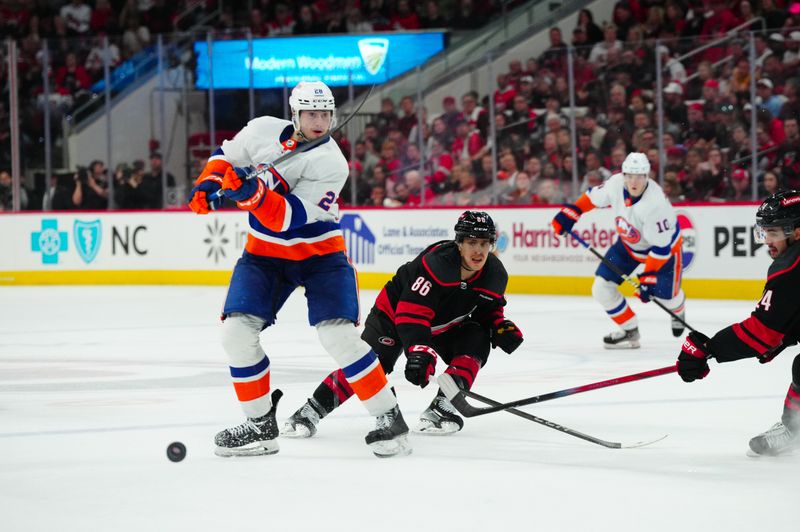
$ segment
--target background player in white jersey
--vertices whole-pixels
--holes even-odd
[[[221,201],[215,197],[221,191],[241,209],[249,211],[249,232],[245,250],[234,269],[224,307],[222,339],[237,397],[247,418],[245,423],[216,434],[216,453],[222,456],[272,454],[278,452],[275,412],[282,392],[275,390],[270,397],[270,362],[259,341],[260,332],[274,323],[279,310],[297,286],[303,286],[308,303],[309,324],[316,327],[319,340],[343,371],[350,386],[376,420],[376,427],[365,439],[378,457],[410,453],[407,438],[408,429],[375,352],[361,339],[355,326],[360,316],[355,273],[346,256],[343,236],[335,215],[336,200],[348,176],[348,165],[338,146],[329,137],[320,144],[299,153],[265,172],[264,176],[251,176],[252,168],[267,164],[289,151],[303,148],[303,143],[324,137],[335,124],[335,103],[331,91],[323,82],[301,82],[293,90],[289,101],[292,112],[292,122],[267,116],[256,118],[213,153],[191,193],[190,209],[202,215]]]
[[[626,275],[630,275],[640,264],[644,264],[643,271],[637,275],[640,287],[637,295],[644,303],[655,297],[667,308],[683,319],[685,315],[685,296],[681,286],[682,260],[680,228],[674,210],[658,184],[649,179],[650,165],[645,154],[634,152],[628,155],[622,165],[622,172],[611,176],[604,184],[590,189],[573,204],[565,205],[551,222],[556,234],[567,234],[583,214],[596,207],[611,207],[614,211],[618,238],[604,257]],[[604,348],[638,348],[640,337],[637,317],[618,288],[624,279],[602,262],[596,271],[592,291],[594,297],[603,307],[611,318],[622,329],[603,337]],[[672,331],[674,336],[680,336],[684,328],[681,322],[672,318]]]

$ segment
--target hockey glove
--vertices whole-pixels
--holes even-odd
[[[405,376],[408,381],[423,388],[427,386],[431,377],[435,371],[435,367],[438,356],[437,352],[431,347],[424,345],[411,345],[406,352],[407,360],[405,370]]]
[[[678,358],[677,363],[678,373],[684,382],[691,382],[706,377],[710,371],[707,360],[713,356],[707,349],[709,338],[701,333],[694,331],[687,335]]]
[[[565,204],[552,220],[551,224],[556,234],[561,235],[568,234],[572,229],[574,225],[579,219],[583,212],[577,205],[571,204]]]
[[[521,330],[511,321],[506,319],[495,325],[492,331],[491,342],[493,349],[498,347],[507,353],[510,354],[520,346],[523,341],[523,336]]]
[[[209,179],[201,182],[192,188],[190,193],[188,206],[194,212],[198,214],[207,214],[212,210],[216,210],[222,205],[223,197],[218,197],[212,200],[208,199],[221,188],[220,182]]]
[[[257,207],[260,202],[263,198],[265,193],[265,186],[262,180],[256,177],[250,178],[251,169],[235,167],[227,170],[223,178],[222,187],[227,197],[237,202],[238,207],[249,210]]]
[[[638,279],[639,287],[637,291],[637,295],[642,302],[645,303],[649,302],[653,296],[653,291],[655,288],[658,280],[656,272],[644,272],[638,275]]]

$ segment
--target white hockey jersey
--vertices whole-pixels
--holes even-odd
[[[661,188],[655,181],[649,180],[644,193],[637,198],[632,198],[625,187],[623,173],[613,174],[605,183],[587,190],[586,195],[595,207],[609,207],[614,210],[616,228],[620,239],[632,257],[640,262],[646,262],[645,271],[656,271],[676,253],[680,252],[682,243],[680,229],[674,209]]]
[[[250,210],[250,229],[245,249],[252,254],[300,261],[312,255],[322,255],[345,250],[345,244],[339,224],[335,221],[338,215],[337,199],[349,173],[347,161],[335,141],[329,139],[319,145],[295,156],[271,169],[262,178],[268,189],[266,196],[259,206]],[[252,119],[233,139],[224,141],[209,159],[202,176],[221,177],[230,166],[259,168],[275,160],[285,153],[303,146],[290,138],[295,130],[291,122],[268,116]]]

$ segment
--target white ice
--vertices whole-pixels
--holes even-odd
[[[275,456],[226,459],[213,456],[213,434],[242,420],[219,341],[219,313],[226,289],[218,287],[0,287],[0,531],[344,530],[351,531],[492,531],[509,530],[718,531],[797,531],[800,456],[755,459],[746,456],[747,441],[779,420],[795,348],[763,366],[752,360],[716,365],[706,380],[686,385],[674,374],[576,395],[526,408],[539,416],[607,440],[630,442],[670,435],[651,447],[617,450],[603,448],[503,412],[469,419],[463,431],[450,437],[412,435],[413,455],[385,461],[374,457],[362,440],[374,422],[355,399],[322,421],[318,435],[310,440],[280,440],[281,451]],[[512,400],[673,364],[682,341],[671,336],[668,317],[657,306],[632,303],[640,316],[643,348],[635,351],[605,351],[600,340],[613,326],[590,297],[509,296],[508,315],[522,327],[527,341],[513,356],[495,350],[476,381],[474,391],[499,400]],[[277,325],[261,335],[272,364],[272,384],[286,392],[277,415],[288,418],[333,367],[307,323],[304,296],[298,290],[283,309]],[[708,334],[749,315],[752,301],[688,301],[687,321]],[[435,393],[435,385],[419,391],[402,380],[402,359],[392,377],[407,421],[412,425]],[[166,445],[175,440],[186,443],[188,455],[180,464],[166,460]],[[377,292],[362,292],[362,308],[369,309]]]

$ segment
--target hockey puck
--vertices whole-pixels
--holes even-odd
[[[184,444],[180,442],[174,442],[169,444],[167,448],[167,456],[170,461],[175,462],[180,462],[185,458],[186,454],[186,448]]]

